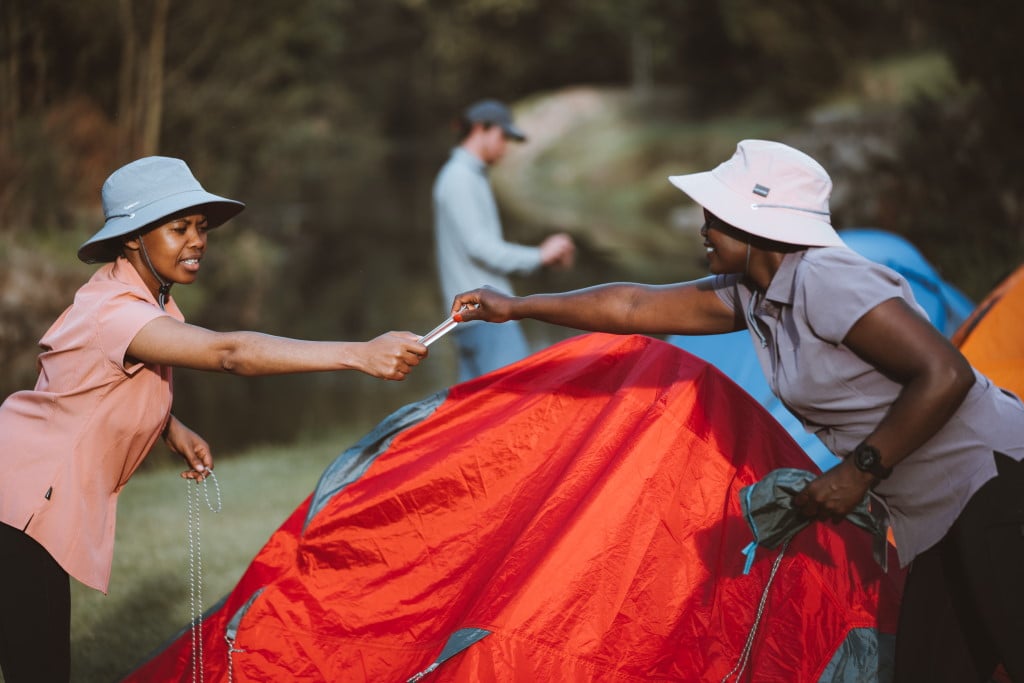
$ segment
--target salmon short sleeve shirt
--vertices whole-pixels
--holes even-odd
[[[833,453],[843,458],[875,430],[902,388],[844,346],[842,342],[855,323],[870,310],[891,298],[902,298],[923,315],[907,282],[895,271],[867,259],[847,248],[812,248],[786,255],[765,293],[748,288],[736,274],[714,277],[715,291],[726,304],[744,316],[759,362],[772,390],[800,420],[807,431],[816,434]],[[1024,456],[1024,405],[1018,397],[995,386],[988,378],[976,372],[976,381],[960,408],[940,431],[895,467],[891,476],[874,488],[887,509],[902,566],[940,540],[976,490],[997,473],[993,454],[996,450],[1020,461]]]
[[[40,372],[35,388],[10,395],[0,407],[0,461],[5,475],[0,479],[0,521],[22,530],[39,542],[71,576],[91,587],[106,592],[112,563],[117,495],[159,437],[169,417],[172,395],[170,368],[126,361],[126,348],[142,327],[157,317],[168,315],[183,321],[179,308],[169,299],[163,312],[133,267],[123,258],[102,267],[77,292],[74,301],[41,338]]]

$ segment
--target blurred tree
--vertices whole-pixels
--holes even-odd
[[[1024,4],[1016,0],[995,0],[967,5],[952,0],[930,1],[919,0],[908,4],[915,31],[948,55],[968,90],[919,98],[909,109],[908,124],[900,136],[902,143],[896,159],[885,167],[889,190],[886,196],[894,228],[909,238],[944,272],[957,274],[966,292],[979,299],[1024,259],[1024,167],[1020,163],[1024,150],[1019,128],[1024,112],[1024,76],[1020,69],[1006,67],[1019,59],[1017,38],[1024,30]]]
[[[715,3],[700,3],[691,9],[691,23],[709,28],[706,33],[694,32],[688,45],[683,46],[684,56],[692,63],[704,56],[710,67],[699,71],[689,82],[711,91],[713,101],[729,106],[740,103],[760,102],[770,108],[787,111],[798,110],[828,99],[844,85],[846,77],[863,61],[907,49],[906,24],[899,0],[883,0],[834,3],[810,3],[803,0],[779,0],[768,4],[755,0],[720,0]]]
[[[29,225],[59,227],[69,224],[71,217],[70,206],[63,201],[79,199],[77,186],[83,176],[89,177],[89,164],[64,152],[67,146],[74,147],[79,129],[66,130],[58,127],[66,110],[84,108],[76,95],[90,85],[94,94],[101,94],[107,85],[101,75],[108,73],[101,55],[113,33],[104,29],[111,25],[98,3],[86,2],[69,5],[58,0],[32,2],[0,2],[0,179],[0,231],[10,233]],[[95,24],[96,30],[90,34],[89,27]]]
[[[14,217],[13,206],[20,203],[21,220],[4,220],[8,227],[26,220],[64,222],[69,212],[52,209],[62,219],[40,216],[35,189],[59,174],[51,159],[68,158],[66,134],[49,128],[44,114],[71,105],[105,114],[110,125],[106,156],[92,165],[103,168],[158,150],[187,157],[205,179],[227,191],[242,187],[293,206],[339,155],[358,165],[372,156],[383,160],[385,173],[407,175],[406,183],[445,153],[435,132],[470,100],[490,94],[510,100],[569,84],[632,84],[639,93],[673,84],[687,87],[689,113],[762,96],[783,106],[804,105],[825,95],[839,82],[852,56],[900,46],[901,23],[894,20],[894,1],[818,4],[784,0],[768,5],[747,0],[637,0],[628,4],[612,0],[295,0],[286,12],[270,0],[226,0],[216,3],[114,0],[39,0],[33,3],[3,3],[0,133],[0,217]],[[95,175],[72,172],[66,182],[81,182],[94,192]],[[294,174],[293,162],[308,170]]]
[[[164,101],[164,66],[169,0],[155,0],[151,5],[143,4],[142,9],[149,9],[150,18],[145,32],[139,30],[136,14],[136,3],[131,0],[118,0],[118,13],[121,42],[121,51],[118,87],[117,118],[120,122],[118,129],[118,158],[125,159],[153,155],[158,153]]]

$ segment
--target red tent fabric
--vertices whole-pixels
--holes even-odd
[[[741,551],[751,539],[736,493],[778,467],[816,468],[809,458],[762,407],[712,366],[671,345],[648,337],[591,334],[570,339],[500,371],[457,386],[381,440],[372,457],[347,451],[338,466],[349,473],[342,486],[324,481],[271,538],[229,597],[202,622],[206,681],[234,681],[643,681],[719,681],[739,667],[777,553],[761,549],[747,576]],[[794,682],[824,680],[873,680],[881,666],[878,652],[856,661],[861,669],[850,678],[850,660],[836,661],[854,633],[893,634],[903,576],[894,568],[885,574],[873,559],[870,536],[850,524],[813,524],[794,538],[778,566],[739,680]],[[190,634],[186,632],[124,680],[133,681],[192,681]],[[224,634],[234,635],[230,654]]]

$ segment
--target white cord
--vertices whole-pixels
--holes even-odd
[[[227,644],[227,651],[228,669],[227,673],[228,683],[233,683],[233,653],[243,653],[247,651],[240,649],[234,648],[234,640],[226,636],[225,637]]]
[[[202,567],[200,521],[200,486],[208,509],[217,514],[223,509],[219,485],[212,471],[209,471],[208,478],[213,480],[217,502],[215,507],[210,501],[208,484],[205,478],[200,481],[187,479],[186,500],[186,520],[189,561],[189,598],[191,617],[191,662],[193,683],[204,681],[203,668],[202,585]]]
[[[720,683],[725,683],[735,675],[738,683],[746,669],[752,649],[757,630],[762,618],[770,588],[773,582],[789,541],[787,540],[781,548],[773,564],[768,580],[762,593],[754,621],[739,659],[733,669],[722,679]]]

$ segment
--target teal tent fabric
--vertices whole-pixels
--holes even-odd
[[[793,505],[793,496],[803,490],[819,474],[805,470],[792,468],[781,468],[772,471],[757,482],[742,488],[739,493],[741,509],[753,536],[752,542],[743,550],[748,556],[746,567],[748,571],[757,546],[772,549],[778,548],[815,520],[805,517]],[[872,505],[870,496],[866,496],[845,519],[868,532],[874,539],[876,560],[885,568],[887,555],[885,547],[887,531],[886,518],[879,505]]]

